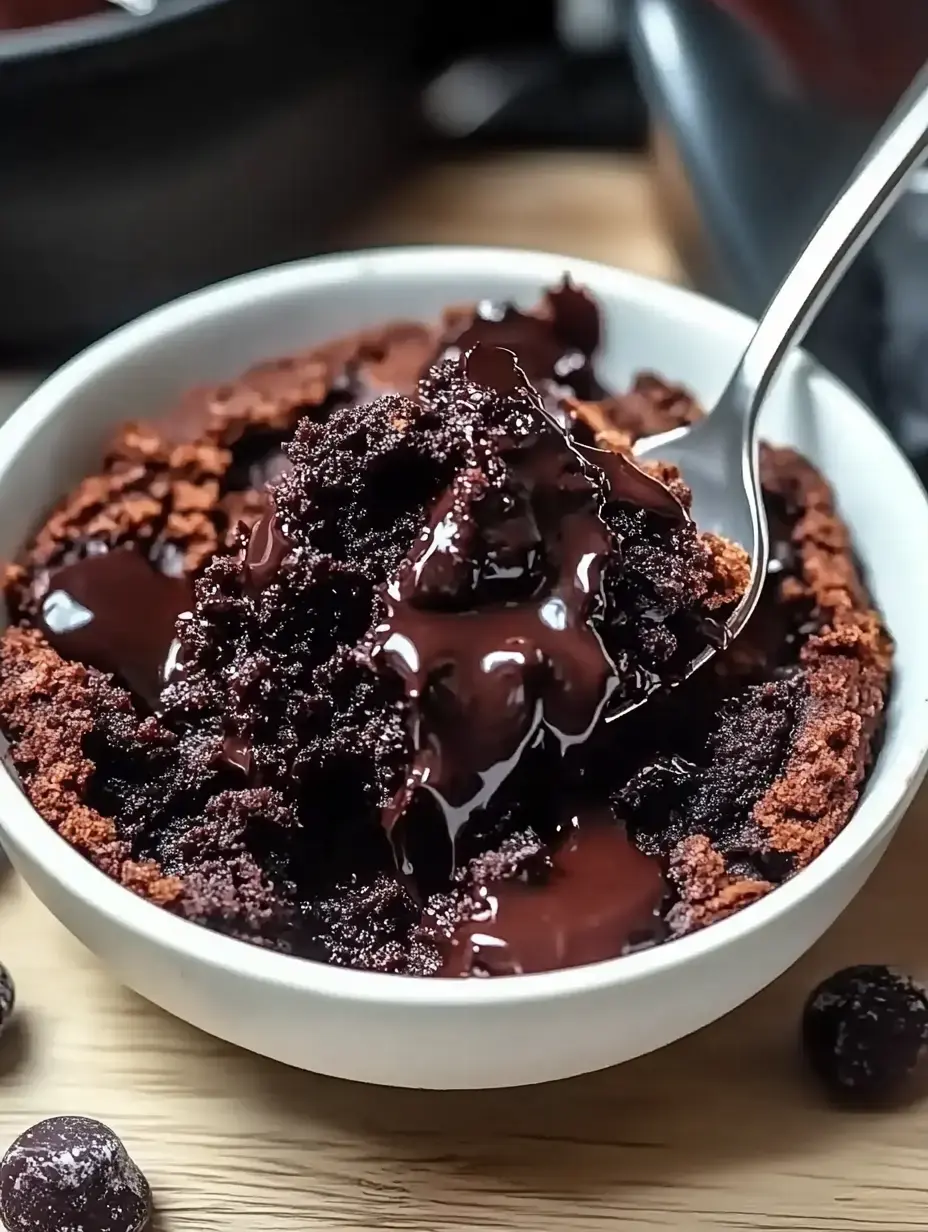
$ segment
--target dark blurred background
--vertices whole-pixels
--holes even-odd
[[[402,239],[470,238],[453,197],[501,192],[499,242],[543,243],[572,252],[583,250],[583,200],[598,211],[599,256],[622,261],[634,182],[608,169],[635,166],[648,181],[653,233],[675,253],[674,275],[753,314],[761,309],[813,225],[928,50],[928,0],[540,0],[472,4],[452,12],[427,0],[58,0],[0,0],[0,289],[0,357],[6,365],[45,367],[142,310],[217,279],[248,269],[341,246],[355,237],[390,240],[394,233],[363,222],[430,169],[492,160],[493,176],[445,180],[460,187],[432,195],[430,225]],[[816,324],[810,348],[871,403],[921,466],[928,455],[928,332],[923,307],[928,289],[928,179],[914,185]],[[538,236],[531,223],[541,191],[565,225]],[[544,179],[517,176],[530,153],[550,154]],[[493,201],[480,200],[486,240],[494,240]],[[617,246],[607,242],[613,199]],[[153,10],[136,17],[122,6]]]

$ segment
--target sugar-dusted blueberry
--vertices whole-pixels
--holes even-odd
[[[66,1229],[80,1229],[84,1232],[140,1232],[148,1223],[151,1211],[151,1197],[148,1183],[118,1137],[106,1125],[84,1116],[57,1116],[38,1123],[19,1136],[8,1149],[0,1165],[0,1215],[8,1232],[62,1232]]]
[[[11,975],[5,966],[0,962],[0,1035],[8,1024],[12,1015],[15,1003],[15,987]]]
[[[806,1001],[802,1022],[802,1046],[812,1070],[832,1095],[860,1102],[884,1102],[902,1096],[928,1045],[928,992],[907,975],[884,965],[857,965],[840,970],[821,983]]]

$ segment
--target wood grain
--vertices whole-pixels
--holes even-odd
[[[681,269],[663,234],[651,179],[639,159],[628,156],[592,154],[541,155],[524,153],[500,155],[477,162],[464,161],[437,166],[412,179],[374,212],[360,220],[345,233],[345,244],[463,243],[512,245],[564,252],[576,257],[601,260],[666,280],[680,281]]]
[[[537,1232],[597,1232],[601,1229],[802,1229],[808,1232],[899,1232],[928,1227],[928,1100],[888,1115],[849,1115],[824,1107],[797,1064],[796,1023],[805,992],[821,976],[849,961],[889,960],[928,976],[928,904],[926,898],[928,795],[921,795],[881,868],[859,899],[810,955],[759,997],[711,1027],[659,1053],[609,1072],[525,1091],[440,1094],[371,1089],[295,1072],[224,1045],[158,1011],[121,987],[46,913],[11,873],[0,882],[0,954],[16,975],[21,1010],[0,1051],[0,1146],[41,1116],[65,1112],[95,1115],[114,1125],[153,1183],[161,1232],[310,1232],[323,1229],[453,1232],[474,1228]],[[357,229],[352,238],[387,242],[430,239],[518,242],[616,261],[668,278],[679,272],[654,219],[649,183],[642,167],[619,158],[527,157],[433,169]]]

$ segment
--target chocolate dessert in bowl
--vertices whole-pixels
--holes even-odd
[[[746,633],[685,681],[686,666],[721,630],[748,577],[745,553],[690,519],[685,476],[630,460],[634,439],[693,420],[721,382],[749,324],[700,298],[594,265],[525,253],[425,249],[320,260],[238,280],[173,305],[110,337],[51,379],[0,434],[0,487],[10,623],[0,646],[0,713],[11,770],[0,783],[0,830],[14,860],[53,910],[140,992],[209,1031],[297,1065],[366,1080],[424,1086],[484,1086],[540,1080],[599,1067],[659,1045],[724,1013],[793,962],[845,905],[880,854],[924,768],[927,661],[915,632],[921,582],[905,562],[928,535],[924,496],[896,449],[849,393],[797,356],[765,410],[763,472],[776,549],[762,606]],[[891,526],[902,516],[910,532],[904,548]]]

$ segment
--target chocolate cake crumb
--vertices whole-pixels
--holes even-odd
[[[770,848],[791,853],[800,867],[816,856],[845,824],[857,800],[861,784],[870,761],[874,735],[882,719],[892,664],[892,643],[877,614],[867,604],[847,532],[835,508],[830,488],[811,466],[790,450],[766,451],[762,475],[766,489],[785,506],[786,516],[795,519],[792,541],[796,569],[779,583],[785,601],[809,608],[816,622],[798,656],[811,698],[784,772],[756,807],[753,820],[766,832]]]
[[[104,461],[104,471],[81,482],[41,528],[30,548],[28,568],[18,563],[7,570],[5,585],[12,618],[34,620],[48,590],[50,574],[57,568],[94,553],[129,544],[144,552],[161,572],[176,577],[195,572],[219,549],[216,507],[221,491],[220,478],[231,463],[230,453],[207,442],[168,447],[153,425],[127,425],[115,435]]]
[[[702,531],[700,536],[707,549],[712,565],[710,588],[704,600],[710,609],[723,608],[729,605],[747,590],[750,580],[751,564],[749,556],[742,547],[708,531]]]
[[[365,967],[374,971],[407,975],[431,975],[439,968],[438,953],[419,930],[420,909],[415,900],[394,875],[380,873],[368,882],[355,877],[337,885],[314,903],[308,923],[319,947],[319,957],[338,966],[356,966],[358,953],[366,954]]]
[[[627,393],[604,398],[598,405],[597,435],[613,448],[616,438],[609,433],[615,433],[628,438],[633,442],[640,438],[654,435],[695,422],[703,413],[694,397],[682,386],[670,383],[655,373],[645,372],[635,376],[631,389]]]
[[[87,803],[94,766],[84,752],[84,743],[99,714],[109,711],[132,716],[132,703],[128,695],[112,687],[104,677],[78,664],[64,662],[33,629],[10,627],[0,640],[0,706],[9,752],[34,807],[60,835],[94,861],[106,874],[163,905],[175,900],[183,889],[180,879],[162,877],[155,862],[136,863],[130,859],[131,845],[118,835],[115,820],[103,816]]]
[[[848,821],[873,757],[891,677],[892,643],[869,600],[827,482],[792,450],[761,449],[773,552],[761,604],[744,633],[687,680],[686,667],[745,592],[751,565],[743,549],[692,526],[686,478],[667,465],[631,461],[636,439],[692,422],[703,412],[686,389],[645,373],[623,394],[604,390],[594,368],[602,324],[593,298],[567,280],[530,309],[491,303],[448,310],[435,326],[402,321],[251,367],[241,378],[193,391],[162,417],[115,432],[101,466],[53,511],[5,577],[12,624],[0,639],[0,722],[26,793],[46,821],[112,878],[179,916],[257,945],[338,965],[406,975],[500,976],[611,957],[707,926],[763,896],[807,864]],[[123,638],[94,604],[123,575],[160,616],[141,641]],[[564,545],[581,545],[589,592],[575,595]],[[616,723],[602,720],[624,703],[650,698]]]
[[[734,875],[729,869],[724,858],[705,835],[697,834],[680,841],[670,854],[670,876],[679,894],[679,899],[668,912],[668,923],[674,936],[689,933],[728,916],[761,897],[773,888],[773,883],[754,878]]]

